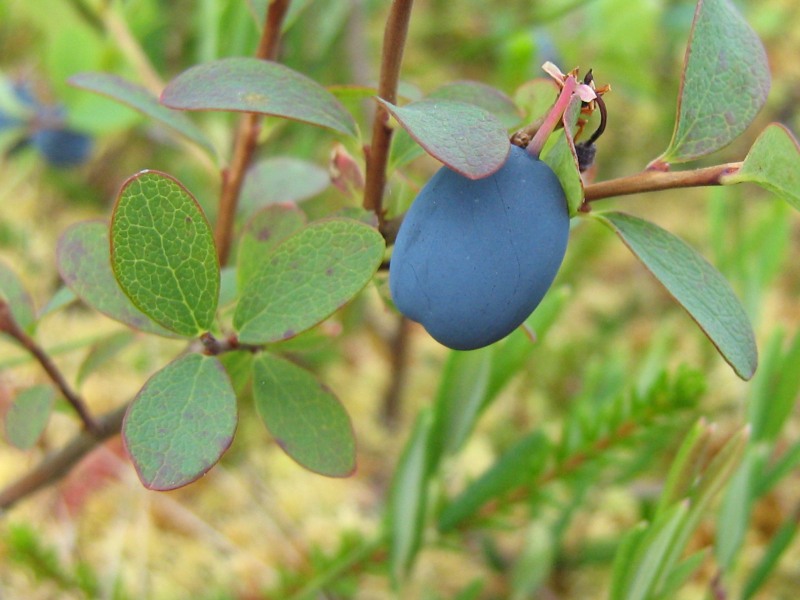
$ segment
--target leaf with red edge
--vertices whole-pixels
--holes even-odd
[[[752,378],[757,366],[758,356],[754,333],[747,314],[728,283],[718,271],[690,246],[672,234],[652,223],[621,212],[602,212],[593,216],[614,230],[629,248],[698,324],[739,377],[746,380]]]
[[[87,221],[72,225],[62,234],[57,247],[57,268],[66,285],[82,300],[91,307],[111,318],[139,330],[167,337],[176,337],[173,333],[157,324],[135,306],[118,285],[111,267],[109,234],[107,224],[100,221]]]
[[[762,131],[748,153],[740,169],[730,175],[723,176],[721,180],[723,184],[749,182],[757,184],[784,199],[796,209],[800,211],[800,144],[790,131],[784,125],[772,123]]]
[[[508,136],[504,126],[493,114],[475,105],[447,100],[422,100],[399,107],[378,98],[381,103],[408,133],[431,155],[453,170],[471,179],[478,179],[487,177],[496,171],[505,163],[510,147]]]
[[[195,66],[182,73],[168,84],[162,93],[161,102],[168,107],[183,110],[203,110],[249,112],[275,116],[304,122],[333,130],[348,135],[357,136],[357,131],[354,119],[330,92],[310,78],[279,63],[253,58],[237,57],[223,59]]]
[[[484,83],[469,80],[452,82],[438,88],[426,96],[427,99],[439,99],[469,103],[480,107],[495,115],[505,127],[510,128],[519,124],[523,118],[521,112],[512,99],[501,91]]]
[[[758,36],[729,0],[699,0],[697,6],[686,54],[674,132],[668,149],[653,164],[659,164],[688,161],[711,153],[727,145],[746,129],[765,103],[770,87],[770,72],[766,52]]]
[[[337,398],[308,371],[284,359],[262,352],[253,362],[253,394],[257,410],[267,427],[283,450],[302,466],[314,472],[331,477],[347,477],[355,470],[355,440],[349,416]]]
[[[145,487],[156,490],[171,490],[192,482],[208,471],[219,459],[231,444],[237,423],[236,397],[230,379],[217,358],[192,353],[181,357],[169,364],[150,378],[131,404],[124,419],[122,433],[125,446]]]

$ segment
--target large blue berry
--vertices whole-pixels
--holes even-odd
[[[558,179],[547,165],[517,146],[511,146],[507,160],[497,172],[483,179],[471,180],[445,167],[439,170],[420,192],[405,217],[397,237],[390,265],[390,289],[397,308],[409,318],[422,324],[437,341],[451,348],[465,350],[486,346],[508,335],[532,313],[552,284],[565,254],[569,230],[569,217],[566,199]]]

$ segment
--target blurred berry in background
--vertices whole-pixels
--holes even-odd
[[[28,83],[24,81],[13,81],[0,74],[0,155],[11,156],[30,146],[52,167],[65,168],[78,166],[86,162],[91,154],[93,140],[88,136],[67,126],[67,113],[62,105],[42,102]]]

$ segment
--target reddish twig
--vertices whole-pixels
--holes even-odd
[[[577,81],[574,76],[569,75],[565,80],[564,84],[556,101],[546,116],[543,122],[534,135],[527,147],[528,153],[537,158],[539,157],[546,141],[561,120],[564,113],[568,106],[577,87]]]
[[[83,423],[86,430],[93,435],[99,432],[98,425],[89,412],[82,398],[71,389],[63,375],[47,353],[22,329],[12,315],[10,306],[4,301],[0,301],[0,330],[6,333],[19,342],[38,362],[61,393],[74,409]]]
[[[399,75],[410,19],[413,0],[394,0],[387,21],[384,37],[381,69],[378,93],[379,98],[396,105]],[[388,126],[389,112],[381,105],[377,108],[373,123],[372,139],[366,155],[366,176],[363,205],[365,209],[376,212],[381,228],[384,222],[383,197],[386,180],[386,169],[392,137],[392,129]]]
[[[408,371],[410,354],[411,323],[406,317],[399,317],[396,331],[390,342],[390,351],[391,379],[384,395],[382,414],[382,418],[386,426],[390,429],[396,428],[400,421],[402,394],[405,384]]]
[[[241,117],[235,140],[232,158],[229,166],[223,173],[222,189],[220,195],[219,208],[215,231],[215,240],[220,262],[223,266],[228,260],[232,243],[234,223],[239,197],[247,169],[251,161],[257,142],[260,125],[260,114],[248,113]],[[291,0],[273,0],[269,5],[265,24],[256,54],[257,58],[268,60],[277,59],[282,24]]]

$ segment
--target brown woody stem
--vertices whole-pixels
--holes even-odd
[[[741,168],[742,162],[736,162],[688,171],[644,171],[633,175],[592,184],[585,188],[585,203],[617,196],[679,188],[724,185],[724,177],[735,173]]]
[[[83,400],[71,389],[63,375],[49,356],[19,325],[12,315],[10,307],[7,302],[1,301],[0,306],[0,330],[6,333],[19,342],[40,364],[51,380],[74,409],[83,423],[86,430],[93,435],[99,432],[98,426],[94,419],[89,412]]]
[[[119,433],[128,404],[126,404],[105,415],[101,416],[96,422],[95,431],[91,433],[84,431],[75,436],[66,446],[48,455],[37,466],[14,482],[0,491],[0,514],[10,508],[16,503],[37,491],[60,480],[87,454],[105,440]]]
[[[220,264],[226,264],[229,256],[232,242],[236,210],[246,171],[251,161],[257,142],[260,125],[260,114],[248,113],[241,117],[236,135],[231,163],[224,172],[215,232],[215,238]],[[266,60],[276,60],[278,51],[282,24],[291,0],[273,0],[269,5],[264,27],[255,57]]]
[[[389,103],[396,104],[399,75],[410,19],[413,0],[393,0],[385,30],[378,96]],[[374,211],[378,217],[380,225],[383,226],[383,197],[386,180],[386,171],[392,135],[392,129],[388,126],[389,112],[381,105],[377,107],[373,123],[372,140],[367,152],[366,163],[366,176],[363,205],[365,209]]]

